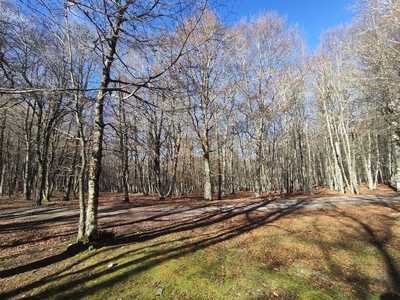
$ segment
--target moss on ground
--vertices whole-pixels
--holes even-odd
[[[339,215],[335,216],[309,215],[284,218],[273,224],[268,224],[226,240],[208,244],[203,241],[207,238],[211,238],[217,234],[211,231],[204,239],[204,232],[198,231],[171,234],[145,242],[103,248],[80,254],[64,262],[63,267],[71,265],[63,272],[52,276],[42,285],[34,289],[31,295],[44,299],[176,299],[300,299],[308,300],[339,299],[379,299],[379,295],[389,290],[388,275],[385,271],[385,262],[382,258],[382,252],[363,229],[362,224]],[[398,222],[386,223],[375,219],[373,224],[368,223],[373,230],[377,229],[376,238],[390,231],[390,235],[398,239],[400,228]],[[382,246],[395,261],[400,257],[400,248],[382,236]],[[364,217],[359,222],[369,222]]]

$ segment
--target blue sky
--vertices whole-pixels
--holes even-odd
[[[314,49],[318,46],[321,33],[328,29],[350,21],[352,16],[352,12],[350,8],[353,2],[352,0],[258,0],[231,0],[229,6],[233,5],[228,9],[232,11],[235,20],[245,17],[257,15],[265,11],[273,10],[286,17],[290,24],[297,25],[303,34],[309,48]]]

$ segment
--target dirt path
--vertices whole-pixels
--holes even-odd
[[[103,201],[99,213],[99,226],[101,230],[112,231],[117,238],[117,243],[126,243],[134,241],[141,241],[176,232],[181,232],[209,226],[223,226],[240,218],[249,218],[249,215],[259,214],[264,218],[272,218],[282,216],[299,210],[316,209],[328,209],[334,206],[352,205],[350,206],[373,205],[392,207],[398,207],[400,203],[400,195],[384,196],[368,195],[370,196],[342,196],[311,198],[305,196],[288,199],[261,199],[247,198],[208,202],[195,200],[160,202],[147,202],[133,201],[129,203],[122,203],[117,196],[109,201]],[[11,266],[20,265],[43,258],[63,250],[67,244],[73,242],[76,235],[79,211],[74,204],[70,206],[58,207],[54,206],[35,208],[3,209],[0,213],[0,269],[7,269]]]
[[[134,219],[130,220],[138,220],[153,217],[169,215],[196,216],[208,212],[212,212],[228,210],[239,211],[245,208],[252,209],[252,202],[256,207],[260,200],[254,199],[239,201],[206,202],[202,201],[197,204],[192,202],[179,204],[170,204],[161,202],[157,205],[138,207],[135,203],[127,204],[122,204],[115,206],[104,206],[100,208],[99,217],[101,219],[111,218],[115,216],[128,215]],[[385,196],[368,195],[356,196],[341,196],[313,198],[308,198],[304,196],[291,199],[267,199],[269,204],[255,209],[263,211],[287,208],[295,204],[304,209],[313,209],[328,208],[333,205],[388,205],[400,203],[400,196]],[[3,209],[0,213],[0,233],[6,228],[19,226],[26,227],[33,223],[56,222],[78,217],[80,211],[76,208],[64,207],[43,207],[39,208],[31,208]]]
[[[228,232],[228,236],[240,234],[287,217],[310,213],[311,210],[329,210],[321,213],[328,214],[336,208],[355,207],[357,211],[364,207],[367,211],[389,207],[390,217],[397,219],[400,215],[400,194],[380,196],[376,195],[315,197],[300,196],[288,199],[256,199],[251,197],[208,202],[189,198],[164,201],[150,201],[141,197],[135,198],[129,203],[122,203],[119,195],[109,195],[103,196],[99,213],[99,226],[101,230],[112,231],[116,237],[111,246],[117,248],[122,245],[144,242],[172,234],[181,233],[186,238],[190,236],[198,237],[208,232],[225,238],[220,232]],[[32,281],[38,276],[44,278],[62,268],[64,260],[72,257],[65,253],[66,246],[75,240],[79,213],[76,203],[63,203],[37,208],[13,208],[3,209],[0,213],[0,285],[4,279],[4,287],[11,285],[17,287],[19,283],[14,278]]]

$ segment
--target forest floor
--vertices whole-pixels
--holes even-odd
[[[133,194],[129,203],[122,203],[120,194],[102,194],[99,219],[101,230],[114,231],[115,239],[106,245],[74,255],[64,250],[75,239],[78,216],[77,203],[57,201],[49,203],[40,208],[29,208],[30,203],[17,199],[0,199],[0,299],[252,299],[400,299],[387,293],[400,293],[400,196],[389,189],[381,186],[376,193],[369,194],[365,192],[358,196],[340,195],[323,190],[313,195],[294,195],[288,198],[270,197],[255,198],[248,194],[232,195],[223,200],[207,202],[196,197],[161,200]]]

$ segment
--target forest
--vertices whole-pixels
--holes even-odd
[[[43,208],[55,202],[70,203],[76,201],[79,210],[74,240],[91,244],[104,237],[99,225],[100,194],[117,195],[127,205],[140,196],[162,204],[174,199],[194,197],[213,203],[245,193],[259,199],[312,194],[323,188],[333,193],[353,197],[365,193],[373,193],[380,186],[386,185],[400,192],[400,2],[396,0],[367,0],[353,2],[351,9],[355,12],[352,21],[324,32],[317,50],[310,49],[304,40],[302,31],[277,12],[269,11],[233,23],[225,21],[226,10],[223,2],[184,0],[47,0],[1,0],[0,5],[0,191],[1,199],[22,199],[32,207]]]

